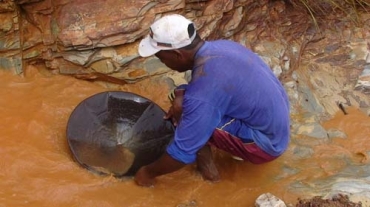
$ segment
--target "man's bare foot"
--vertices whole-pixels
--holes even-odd
[[[200,173],[201,173],[203,178],[214,182],[219,181],[220,179],[219,173],[215,165],[213,158],[211,149],[209,145],[205,145],[203,148],[198,151],[197,156],[197,168]]]

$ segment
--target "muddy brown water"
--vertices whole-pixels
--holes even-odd
[[[370,143],[366,140],[370,132],[370,118],[356,108],[348,108],[348,116],[338,112],[333,119],[324,124],[324,128],[336,128],[345,132],[349,138],[335,138],[328,141],[320,141],[302,137],[297,141],[293,141],[288,150],[282,157],[268,164],[256,165],[231,159],[227,154],[216,152],[216,162],[221,175],[221,181],[217,183],[204,182],[191,164],[179,171],[157,178],[158,184],[153,188],[144,188],[136,186],[131,178],[119,179],[94,174],[79,166],[72,158],[66,139],[66,126],[70,113],[84,99],[94,94],[109,90],[100,84],[88,82],[65,76],[39,73],[36,68],[29,67],[24,77],[18,76],[6,71],[0,71],[0,111],[1,117],[0,134],[1,146],[0,151],[1,161],[0,206],[97,206],[102,207],[135,206],[140,207],[151,206],[253,206],[255,200],[260,194],[269,192],[283,199],[288,203],[296,203],[297,198],[308,194],[293,188],[292,183],[298,182],[309,183],[314,180],[323,179],[337,173],[347,165],[337,154],[349,157],[352,162],[365,165],[370,161],[366,152],[370,149]],[[170,104],[165,97],[169,88],[160,84],[155,89],[143,81],[134,85],[121,86],[119,90],[137,93],[155,102],[166,110]],[[298,159],[294,156],[294,149],[301,144],[310,146],[315,151],[310,158]]]

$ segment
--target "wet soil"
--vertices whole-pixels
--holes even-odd
[[[310,199],[299,199],[299,201],[296,207],[361,207],[363,203],[359,202],[360,203],[351,202],[348,197],[349,196],[338,194],[340,195],[338,195],[331,199],[325,199],[319,196],[314,197]]]

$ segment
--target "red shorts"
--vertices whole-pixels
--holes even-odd
[[[245,143],[237,137],[227,132],[217,128],[213,133],[208,143],[209,144],[229,153],[233,155],[241,158],[255,164],[260,164],[268,162],[273,160],[277,158],[268,154],[261,149],[253,142],[249,143]]]

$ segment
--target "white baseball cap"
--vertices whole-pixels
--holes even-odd
[[[141,40],[138,51],[140,56],[147,57],[153,55],[161,50],[169,50],[178,49],[190,45],[195,38],[196,32],[189,38],[188,26],[194,23],[183,16],[176,14],[171,14],[163,17],[154,22],[150,27],[150,33],[148,36]]]

